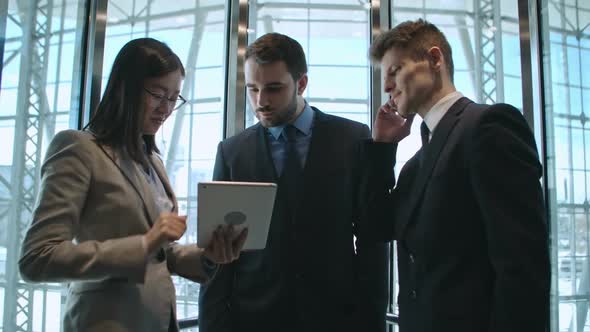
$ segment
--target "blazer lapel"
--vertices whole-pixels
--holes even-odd
[[[447,112],[438,124],[429,144],[419,150],[419,155],[423,160],[417,172],[409,202],[405,211],[405,215],[401,216],[400,239],[408,224],[413,218],[414,214],[422,199],[425,188],[430,179],[432,172],[440,154],[447,141],[448,137],[458,122],[459,116],[468,104],[473,102],[467,98],[463,97],[456,102]]]
[[[309,178],[315,171],[317,167],[325,162],[325,156],[328,155],[331,148],[329,133],[326,127],[328,121],[324,114],[316,108],[312,107],[314,111],[314,120],[312,126],[312,135],[303,171],[303,175],[305,179]]]
[[[303,186],[301,189],[301,193],[299,203],[300,204],[306,196],[306,188],[314,188],[316,179],[319,178],[314,175],[321,173],[317,170],[321,170],[323,165],[328,161],[329,152],[331,149],[331,142],[333,138],[330,137],[329,125],[329,120],[325,115],[325,114],[314,107],[311,108],[314,110],[314,118],[312,126],[312,134],[308,149],[306,160],[303,170]]]
[[[146,180],[140,177],[138,168],[131,158],[125,157],[118,151],[108,146],[96,143],[100,148],[113,162],[121,172],[138,195],[141,198],[148,223],[151,226],[158,216],[155,205],[153,204],[154,200],[151,190],[149,188]],[[152,204],[147,204],[146,202],[150,202]]]
[[[150,155],[150,161],[156,173],[163,185],[166,193],[171,199],[173,203],[173,211],[178,212],[177,200],[168,178],[164,165],[160,158],[155,154]]]

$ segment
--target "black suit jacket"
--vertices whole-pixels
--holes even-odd
[[[501,332],[539,332],[548,327],[550,277],[547,229],[543,196],[539,180],[542,174],[533,135],[519,111],[510,105],[500,104],[492,106],[478,105],[463,97],[451,107],[436,128],[430,142],[406,163],[400,174],[397,186],[392,192],[394,182],[392,167],[394,163],[395,145],[368,142],[367,149],[370,174],[368,181],[374,224],[367,232],[382,240],[398,240],[399,289],[400,332],[471,332],[478,331]]]
[[[266,249],[258,251],[242,252],[240,258],[232,264],[221,267],[214,280],[201,288],[199,302],[200,332],[240,331],[384,331],[387,288],[387,252],[384,244],[361,245],[354,249],[353,236],[360,226],[362,198],[359,191],[361,178],[360,151],[363,142],[370,134],[367,126],[353,121],[325,114],[314,108],[315,113],[311,140],[301,183],[303,187],[294,214],[288,211],[286,195],[279,184]],[[219,144],[213,180],[278,182],[264,127],[258,124]]]

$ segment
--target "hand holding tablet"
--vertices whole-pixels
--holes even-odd
[[[227,264],[239,258],[240,253],[247,238],[248,230],[247,228],[243,228],[240,232],[236,232],[232,226],[223,225],[225,226],[218,226],[212,234],[212,238],[209,242],[208,246],[204,248],[204,256],[216,264]]]
[[[199,182],[198,187],[197,232],[197,245],[202,248],[206,248],[211,240],[215,229],[221,225],[233,226],[235,236],[238,236],[243,228],[248,227],[248,234],[242,250],[252,250],[265,248],[273,209],[277,186],[273,183],[237,182],[213,181],[211,182]]]

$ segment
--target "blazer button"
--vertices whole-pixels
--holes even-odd
[[[412,290],[410,293],[410,297],[413,299],[416,299],[417,298],[417,294],[416,290]]]

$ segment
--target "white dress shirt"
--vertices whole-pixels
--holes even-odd
[[[440,121],[453,104],[463,97],[462,93],[455,91],[442,98],[428,111],[423,119],[427,126],[430,132],[429,136],[429,140],[431,139],[434,131],[436,127]]]

